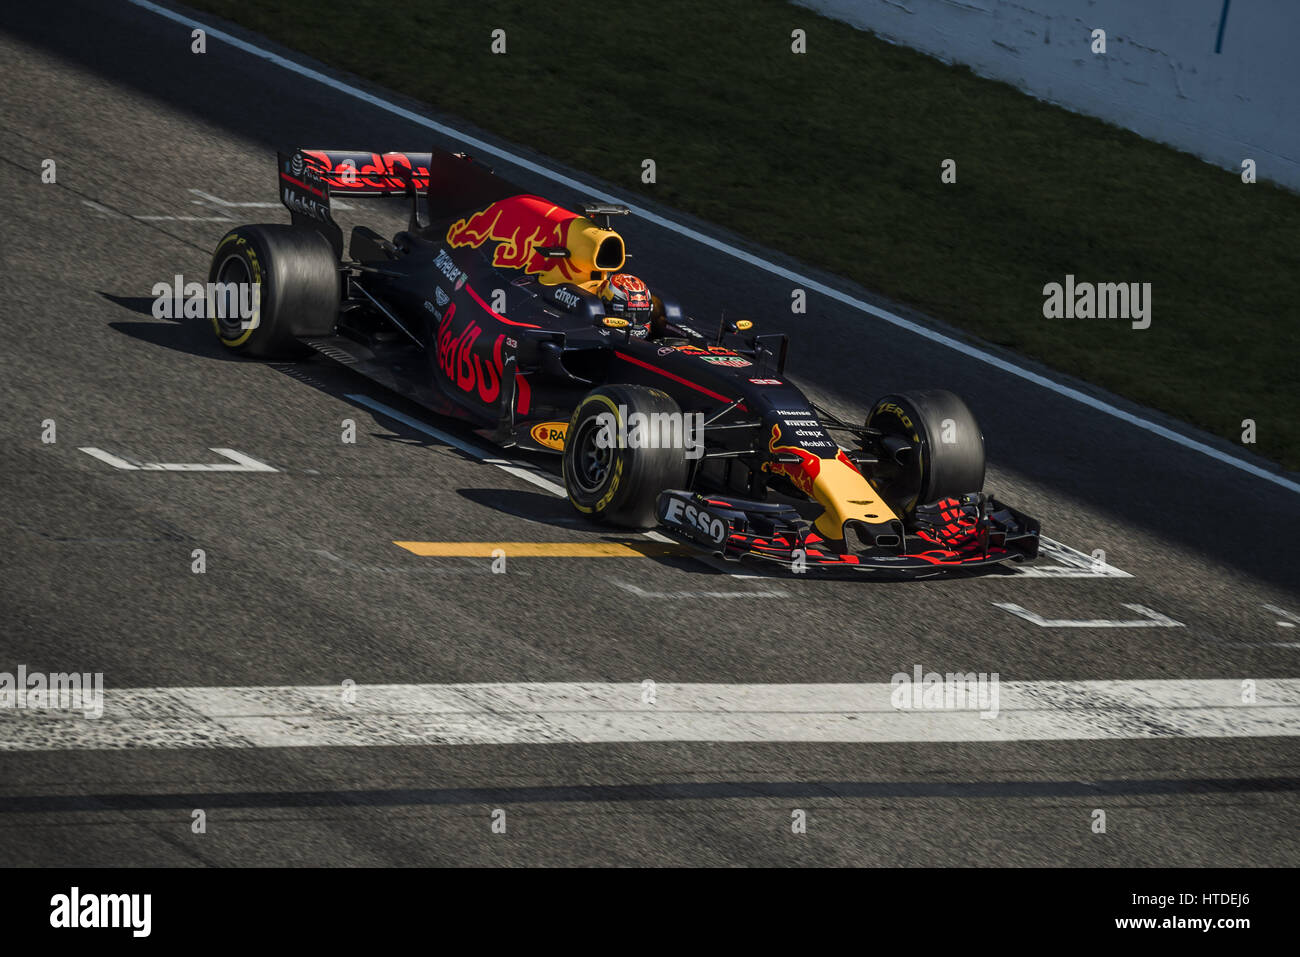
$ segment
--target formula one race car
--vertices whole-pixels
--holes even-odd
[[[982,432],[965,404],[952,393],[935,390],[884,396],[861,424],[847,422],[813,404],[785,375],[786,336],[754,334],[746,319],[703,324],[626,272],[624,242],[611,224],[627,207],[593,202],[575,213],[523,191],[466,156],[446,152],[381,154],[302,149],[279,157],[279,188],[293,225],[241,225],[218,242],[210,269],[209,315],[222,344],[251,356],[276,357],[317,351],[437,412],[474,423],[500,445],[561,454],[568,499],[579,512],[620,526],[652,527],[729,559],[758,557],[802,571],[930,573],[1035,557],[1039,523],[982,492],[985,469]],[[353,228],[345,257],[342,232],[330,213],[330,196],[408,196],[411,223],[390,240],[361,225]],[[260,289],[251,309],[237,309],[240,289]]]

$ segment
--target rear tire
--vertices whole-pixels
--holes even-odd
[[[332,334],[337,318],[340,302],[340,275],[338,262],[327,239],[315,230],[276,224],[241,226],[227,233],[215,248],[209,272],[209,283],[253,284],[260,291],[247,318],[233,307],[238,299],[218,304],[219,295],[209,298],[208,313],[221,344],[246,355],[262,358],[298,357],[311,352],[296,337]]]
[[[685,448],[618,447],[616,443],[602,449],[598,438],[602,430],[601,415],[613,415],[608,421],[621,435],[625,427],[631,436],[634,413],[646,416],[668,413],[684,426],[679,406],[669,395],[659,390],[630,385],[607,385],[591,391],[577,406],[567,428],[563,458],[563,476],[570,503],[582,514],[624,527],[645,528],[657,524],[656,505],[660,491],[684,486],[687,473]]]
[[[985,474],[984,438],[976,419],[961,398],[946,390],[925,390],[884,396],[876,402],[866,421],[867,426],[906,440],[912,447],[899,463],[881,464],[872,480],[886,501],[900,514],[910,519],[917,506],[982,490]]]

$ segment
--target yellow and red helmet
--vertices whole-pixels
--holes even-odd
[[[600,286],[600,295],[605,305],[607,315],[627,319],[632,325],[642,325],[650,321],[653,302],[648,286],[636,276],[625,273],[615,273]]]

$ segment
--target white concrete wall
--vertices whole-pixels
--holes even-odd
[[[1300,191],[1300,0],[1229,0],[1219,53],[1215,50],[1226,0],[793,0],[797,4],[947,61],[965,64],[979,74],[1007,82],[1042,99],[1105,120],[1192,153],[1213,164],[1240,172],[1243,158],[1255,159],[1258,176]],[[1107,53],[1099,56],[1090,52],[1093,28],[1106,30]]]

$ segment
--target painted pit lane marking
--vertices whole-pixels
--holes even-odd
[[[1300,621],[1300,616],[1295,613],[1274,605],[1265,603],[1261,606],[1275,615],[1282,616],[1282,620],[1276,621],[1277,626],[1287,628],[1294,628]]]
[[[1300,736],[1300,679],[1259,679],[1252,704],[1243,703],[1243,683],[1236,679],[998,682],[996,716],[984,717],[992,698],[954,700],[955,708],[895,709],[892,684],[656,684],[654,704],[644,703],[641,683],[526,683],[355,685],[346,696],[340,686],[111,688],[104,691],[102,717],[31,707],[0,708],[0,751],[326,747],[675,742],[808,742],[813,743],[978,742],[1116,739],[1166,739]]]
[[[215,215],[209,216],[174,214],[137,214],[121,212],[90,200],[82,200],[83,205],[94,210],[104,216],[125,218],[142,222],[192,222],[231,223],[237,221],[226,215]],[[200,197],[189,202],[194,205],[214,207],[218,210],[232,210],[246,208],[272,208],[281,207],[280,203],[254,201],[229,201],[198,189],[190,189],[189,192]],[[341,211],[353,209],[351,205],[331,199],[331,207]]]
[[[227,208],[276,208],[282,204],[275,202],[244,202],[227,200],[196,188],[191,188],[187,191],[200,198],[190,202],[196,205],[210,205]]]
[[[786,598],[791,597],[787,592],[774,590],[754,591],[718,591],[714,590],[696,591],[689,590],[679,591],[649,591],[631,583],[614,581],[613,584],[639,598],[646,599],[674,599],[713,598],[720,599],[743,598]]]
[[[141,221],[173,221],[196,222],[235,222],[231,218],[223,216],[152,215],[138,215],[118,212],[95,202],[83,200],[84,205],[91,208],[104,215],[111,217],[119,217]]]
[[[190,202],[195,205],[212,205],[217,207],[230,209],[245,208],[267,208],[274,209],[279,208],[283,205],[278,202],[254,201],[231,201],[196,188],[191,188],[187,191],[200,198]],[[356,208],[331,196],[330,200],[331,208],[339,210],[350,210]]]
[[[223,41],[236,49],[419,126],[454,139],[480,153],[495,156],[529,172],[593,198],[624,205],[639,218],[773,275],[810,289],[848,307],[1043,388],[1051,392],[1246,473],[1300,494],[1300,484],[1185,435],[983,350],[972,344],[915,322],[694,229],[647,210],[462,131],[399,106],[387,100],[223,31],[191,16],[168,9],[148,0],[129,0],[134,5],[189,28],[201,27],[209,38]]]
[[[1026,565],[1013,564],[1007,567],[1010,572],[1025,577],[1052,578],[1133,578],[1131,574],[1073,548],[1046,537],[1040,536],[1039,557],[1047,557],[1057,564],[1051,565],[1038,564]]]
[[[321,557],[330,563],[329,567],[339,573],[345,573],[418,576],[423,574],[451,577],[478,574],[491,574],[490,566],[435,566],[426,564],[418,566],[404,565],[383,565],[356,561],[339,556],[326,549],[320,548],[308,548],[307,552]]]
[[[1230,641],[1211,637],[1204,639],[1213,644],[1226,647],[1245,648],[1267,647],[1272,648],[1300,648],[1300,641]],[[1275,626],[1283,628],[1294,628],[1300,620],[1300,615],[1269,603],[1263,603],[1261,607],[1275,616],[1281,615],[1283,620],[1275,620]]]
[[[566,489],[532,467],[500,457],[492,451],[430,425],[363,394],[345,394],[344,398],[433,438],[487,464],[493,465],[559,497],[567,497]],[[1012,566],[1009,571],[1027,577],[1076,578],[1132,578],[1130,574],[1056,541],[1043,537],[1040,541],[1040,556],[1051,558],[1057,565]],[[765,576],[731,570],[734,566],[712,556],[693,550],[692,557],[735,579],[759,579]],[[656,531],[648,531],[643,536],[653,541],[675,544],[674,540]]]
[[[423,557],[452,557],[493,558],[498,550],[510,558],[574,557],[579,558],[635,558],[673,556],[694,557],[697,553],[685,546],[648,541],[619,543],[615,542],[435,542],[394,541],[393,544]]]
[[[82,447],[78,449],[97,459],[122,470],[203,472],[278,472],[279,470],[234,449],[222,448],[209,449],[234,461],[223,463],[174,463],[134,462],[93,447]]]
[[[1129,628],[1156,627],[1186,627],[1183,623],[1170,618],[1143,605],[1124,603],[1123,606],[1143,616],[1137,620],[1118,620],[1096,619],[1091,620],[1047,619],[1017,604],[994,602],[992,604],[1041,627],[1050,628]]]

